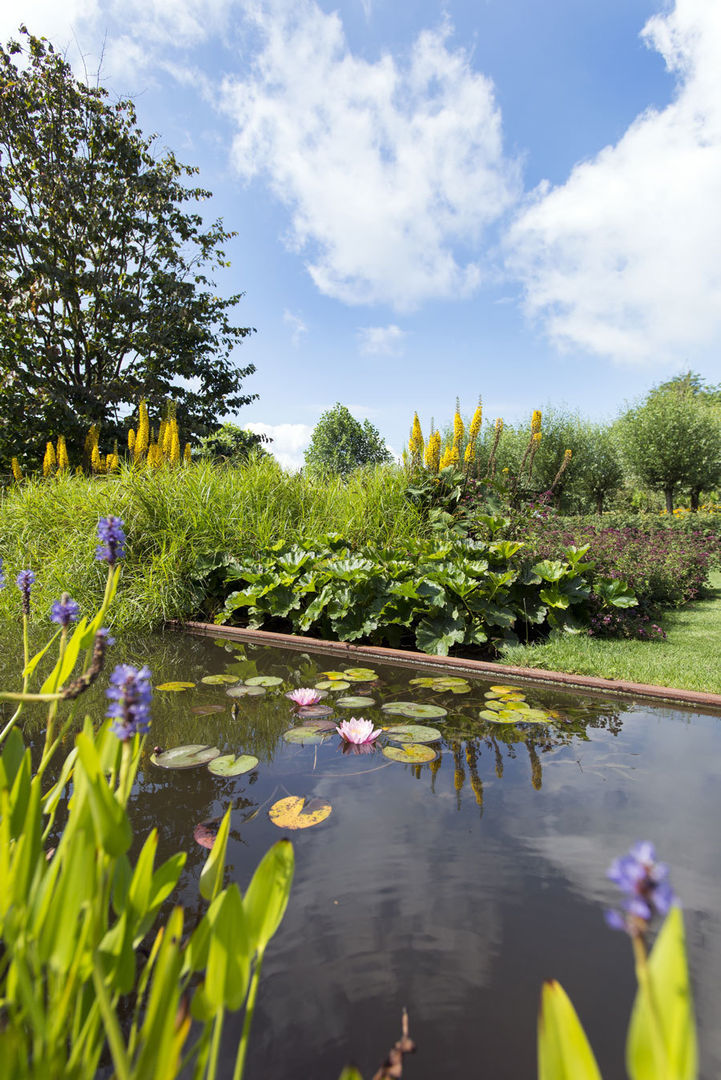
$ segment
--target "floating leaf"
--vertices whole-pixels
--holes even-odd
[[[220,755],[220,750],[216,747],[212,747],[205,744],[189,744],[169,749],[165,751],[157,751],[152,754],[150,759],[153,764],[168,769],[184,769],[208,764],[212,760]]]
[[[498,722],[498,713],[487,709],[485,709],[480,711],[478,715],[480,719],[492,722]]]
[[[403,701],[386,703],[381,706],[383,711],[393,715],[398,715],[415,719],[431,719],[443,717],[447,715],[447,710],[439,706]]]
[[[196,684],[192,682],[182,681],[170,681],[165,683],[156,685],[155,689],[160,691],[181,692],[191,688],[194,688]]]
[[[196,841],[199,845],[209,850],[213,848],[221,822],[222,818],[216,818],[201,822],[195,826],[193,834]]]
[[[506,685],[497,685],[489,687],[491,691],[497,694],[515,693],[518,691],[518,687],[514,686]]]
[[[274,687],[282,684],[284,680],[282,678],[275,676],[265,676],[261,675],[248,678],[245,681],[245,685],[251,687],[255,686],[262,687]]]
[[[248,772],[255,768],[259,763],[258,758],[252,755],[241,755],[237,756],[231,754],[220,756],[211,761],[208,766],[209,771],[214,774],[227,777],[240,775]]]
[[[519,717],[522,722],[535,723],[548,723],[550,719],[550,715],[542,710],[529,708],[520,712]]]
[[[314,720],[311,719],[303,721],[301,726],[307,730],[319,732],[323,731],[324,732],[335,731],[337,726],[334,720]]]
[[[420,764],[432,761],[437,757],[436,753],[431,747],[415,743],[409,743],[402,746],[387,746],[382,750],[383,755],[394,761],[409,764]]]
[[[334,681],[339,680],[346,680],[347,677],[345,672],[335,671],[326,671],[321,673],[325,678],[325,679]]]
[[[283,735],[283,739],[287,742],[294,744],[307,744],[320,743],[327,737],[325,733],[319,731],[314,728],[309,728],[302,726],[286,731]]]
[[[328,680],[323,680],[315,684],[315,688],[319,690],[326,690],[341,691],[350,688],[350,682],[345,680]]]
[[[293,830],[302,829],[314,826],[327,819],[331,812],[332,808],[330,804],[324,800],[319,798],[308,800],[301,796],[290,796],[276,802],[269,810],[269,818],[278,828]]]
[[[486,704],[486,708],[491,710],[500,711],[506,708],[504,701],[501,699],[494,698],[487,701]]]
[[[298,709],[296,714],[299,718],[312,719],[320,718],[332,715],[334,711],[331,707],[324,705],[313,705],[311,706],[305,706]]]
[[[230,687],[226,692],[228,696],[235,697],[240,697],[263,696],[266,692],[265,688],[258,686],[239,685]]]
[[[218,685],[228,683],[233,683],[237,682],[237,676],[230,674],[214,674],[212,675],[204,676],[201,680],[202,684],[213,685]]]
[[[335,704],[340,707],[347,708],[364,708],[374,706],[376,701],[373,698],[365,696],[353,696],[350,695],[337,698]]]
[[[352,681],[371,681],[377,679],[378,677],[377,673],[373,669],[360,667],[346,668],[343,675]]]
[[[199,716],[208,715],[225,711],[225,706],[214,704],[209,704],[207,705],[202,705],[191,708],[191,712]]]
[[[390,739],[404,743],[427,743],[437,741],[441,739],[441,732],[434,728],[428,726],[414,725],[396,725],[385,729],[384,729]]]
[[[410,685],[417,685],[424,688],[432,689],[438,692],[450,692],[455,694],[466,693],[470,692],[471,688],[468,680],[459,677],[445,676],[440,677],[421,677],[410,680]]]

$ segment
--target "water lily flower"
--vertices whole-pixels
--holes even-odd
[[[322,696],[318,691],[308,688],[301,688],[288,693],[286,696],[296,704],[301,707],[313,705],[321,701]]]
[[[381,734],[381,729],[374,729],[372,721],[361,718],[352,717],[348,720],[342,721],[340,725],[336,727],[336,731],[347,742],[359,745],[371,743]]]
[[[607,873],[608,878],[616,884],[627,897],[622,904],[623,911],[606,911],[606,920],[610,928],[624,930],[632,934],[644,932],[654,915],[666,915],[675,899],[674,893],[668,880],[668,868],[665,864],[657,862],[654,845],[647,841],[634,844],[627,855],[615,859]]]

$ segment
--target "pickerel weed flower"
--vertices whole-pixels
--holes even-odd
[[[294,702],[297,706],[302,707],[313,705],[321,701],[322,695],[316,690],[308,688],[300,688],[287,694],[287,697]]]
[[[79,613],[79,604],[74,600],[65,592],[60,600],[53,602],[51,609],[51,620],[66,629],[70,623],[76,621]]]
[[[6,580],[4,575],[2,559],[0,559],[0,589],[4,588],[6,584]]]
[[[150,707],[152,698],[151,671],[145,666],[139,669],[129,665],[117,665],[110,677],[110,684],[105,694],[112,702],[105,715],[115,721],[112,726],[113,733],[124,742],[136,734],[145,734],[149,729],[151,720]]]
[[[111,515],[100,520],[97,527],[97,533],[101,543],[96,550],[96,560],[105,561],[112,567],[118,559],[124,557],[126,537],[123,527],[125,522],[119,518]]]
[[[22,594],[22,606],[24,615],[29,616],[30,612],[30,605],[31,589],[36,580],[34,572],[30,570],[23,570],[17,576],[16,583]]]
[[[615,859],[607,873],[608,878],[616,884],[626,896],[622,904],[622,911],[610,910],[606,912],[606,921],[611,928],[625,931],[633,935],[642,933],[655,915],[667,915],[675,897],[669,882],[667,865],[657,862],[654,845],[647,841],[634,844],[627,855]]]
[[[352,717],[348,720],[342,721],[340,725],[336,727],[336,731],[342,737],[344,741],[358,745],[368,744],[374,741],[381,733],[381,729],[374,729],[373,722],[362,718],[356,718]]]

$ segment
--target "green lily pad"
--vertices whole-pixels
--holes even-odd
[[[335,704],[340,707],[347,708],[367,708],[375,705],[375,700],[371,697],[356,695],[348,695],[337,698]]]
[[[405,701],[391,702],[381,705],[383,711],[392,715],[397,715],[415,719],[433,719],[443,717],[447,715],[447,710],[439,706]]]
[[[236,698],[244,697],[263,696],[266,692],[265,688],[257,686],[236,685],[229,688],[226,692],[227,695]]]
[[[388,737],[394,741],[405,743],[428,743],[437,741],[441,739],[441,732],[434,728],[428,726],[414,725],[397,725],[384,729]]]
[[[553,719],[549,714],[542,710],[529,708],[529,709],[522,711],[519,715],[521,721],[531,723],[549,723]]]
[[[245,680],[244,685],[251,687],[274,687],[282,684],[284,680],[282,678],[275,676],[261,676],[252,677]]]
[[[432,677],[421,677],[410,680],[410,685],[417,685],[424,688],[432,689],[438,692],[450,692],[455,694],[466,693],[470,692],[471,688],[467,680],[463,678],[450,676]]]
[[[503,700],[494,698],[487,701],[486,704],[486,709],[492,709],[490,710],[500,711],[507,707],[506,706]]]
[[[212,747],[205,744],[189,744],[169,749],[165,751],[157,751],[152,754],[150,759],[153,764],[168,769],[183,769],[205,765],[220,755],[220,750],[216,747]]]
[[[523,719],[522,715],[515,711],[507,710],[502,710],[502,711],[495,713],[495,722],[499,723],[514,724],[518,723]]]
[[[335,731],[337,726],[335,720],[326,720],[320,719],[318,720],[308,719],[303,721],[301,726],[307,730],[319,732],[326,732]]]
[[[500,702],[503,710],[509,710],[521,713],[528,711],[531,707],[524,701],[509,697],[504,697]],[[490,701],[488,706],[492,707]]]
[[[332,715],[334,711],[330,706],[316,704],[316,705],[302,707],[298,709],[296,714],[299,718],[314,719],[322,718]]]
[[[170,681],[156,685],[155,689],[160,691],[181,692],[191,688],[194,688],[196,684],[192,682],[182,681]]]
[[[394,761],[406,764],[420,764],[432,761],[437,757],[437,753],[429,746],[413,743],[409,743],[402,746],[387,746],[382,750],[383,755]]]
[[[341,680],[347,680],[346,673],[341,671],[326,671],[320,673],[325,679],[334,681]]]
[[[199,716],[215,714],[216,713],[225,711],[225,705],[209,704],[193,707],[191,710],[192,713]]]
[[[344,676],[348,679],[354,682],[362,682],[374,680],[378,678],[377,672],[370,668],[358,667],[344,669]]]
[[[479,712],[479,718],[486,721],[494,722],[498,722],[498,713],[494,711],[488,709],[484,709]]]
[[[211,761],[208,766],[209,771],[215,775],[223,776],[227,777],[241,775],[250,771],[260,764],[258,758],[252,755],[241,755],[237,756],[230,754],[220,756]]]
[[[323,680],[315,684],[315,689],[322,690],[342,691],[350,688],[351,682],[344,680]]]
[[[321,743],[327,736],[324,732],[300,726],[286,731],[283,735],[283,739],[287,742],[294,744],[306,744]]]
[[[229,674],[216,674],[203,677],[200,681],[204,684],[211,685],[219,685],[228,683],[229,684],[237,682],[236,676]]]
[[[495,685],[488,688],[493,692],[497,694],[515,693],[518,692],[518,687],[509,685]]]

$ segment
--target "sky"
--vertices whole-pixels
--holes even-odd
[[[485,418],[521,422],[535,407],[564,407],[596,420],[611,419],[658,382],[690,367],[711,381],[721,381],[721,8],[720,0],[550,0],[416,0],[340,0],[4,0],[0,12],[0,36],[7,42],[22,22],[66,54],[80,78],[97,74],[112,96],[133,98],[141,128],[199,172],[198,182],[214,193],[202,211],[238,233],[226,248],[232,265],[216,280],[220,294],[244,293],[236,322],[258,330],[239,347],[237,363],[257,368],[243,389],[260,397],[230,420],[273,436],[272,450],[284,465],[297,467],[321,413],[341,401],[359,420],[370,419],[397,454],[405,445],[415,409],[425,429],[450,422],[457,396],[469,416],[482,395]]]

